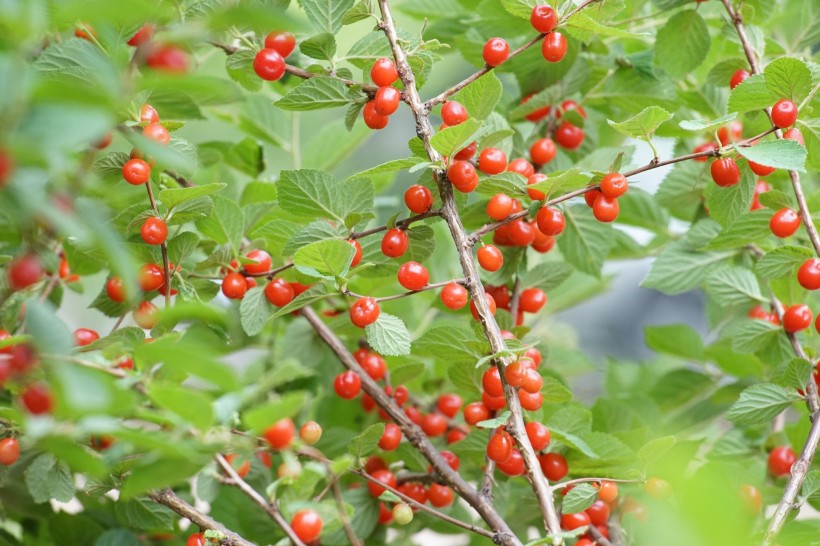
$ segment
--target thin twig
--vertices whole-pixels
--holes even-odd
[[[441,216],[441,210],[435,209],[395,222],[393,227],[405,229],[415,222],[430,218]],[[361,238],[390,229],[392,227],[388,225],[384,225],[369,229],[359,232],[352,232],[348,238],[352,240]]]
[[[346,510],[338,480],[333,480],[331,486],[338,510],[340,519],[351,546],[364,546],[363,543],[356,534],[352,526]],[[329,468],[329,463],[327,465]]]
[[[489,502],[493,502],[493,487],[495,483],[494,477],[495,463],[485,452],[484,458],[485,464],[482,476],[481,486],[479,490],[481,496]],[[496,429],[487,431],[490,438],[496,431]]]
[[[171,284],[172,277],[170,271],[167,247],[167,242],[163,241],[160,246],[161,250],[163,264],[164,278],[165,309],[170,308]],[[158,218],[160,216],[154,196],[150,180],[145,184],[151,206]]]
[[[646,480],[638,479],[624,479],[602,478],[580,478],[558,483],[556,483],[551,486],[553,490],[561,490],[568,486],[583,483],[589,483],[606,481],[618,483],[637,484],[644,483]]]
[[[463,285],[466,285],[466,279],[461,278],[429,284],[418,290],[409,291],[393,295],[373,298],[375,301],[380,302],[395,300],[414,295],[419,293],[444,287],[453,282]],[[365,297],[364,295],[358,294],[345,289],[344,288],[343,293],[348,296],[359,298]]]
[[[587,528],[587,532],[593,537],[598,546],[612,546],[612,543],[599,531],[595,525],[589,525]]]
[[[203,514],[178,497],[171,489],[164,489],[159,491],[149,492],[148,497],[153,501],[167,507],[179,515],[189,520],[201,529],[218,531],[227,537],[221,541],[221,546],[256,546],[255,544],[246,540],[223,525],[208,516]]]

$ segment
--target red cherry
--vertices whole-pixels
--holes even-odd
[[[542,138],[534,142],[530,148],[530,155],[533,163],[537,165],[544,165],[553,160],[557,152],[557,149],[554,141],[549,138]]]
[[[601,222],[607,223],[616,220],[619,213],[619,204],[617,199],[609,198],[602,194],[596,198],[592,208],[594,217]]]
[[[371,100],[366,103],[363,109],[363,118],[366,125],[369,129],[379,130],[384,129],[388,124],[390,117],[379,114],[376,110],[375,100]]]
[[[169,145],[171,138],[169,131],[160,123],[156,123],[152,123],[144,127],[142,132],[143,136],[150,140],[157,142],[163,145]]]
[[[522,311],[530,313],[536,313],[542,309],[547,303],[547,296],[542,289],[535,288],[527,288],[522,291],[519,306]]]
[[[399,406],[403,406],[409,399],[409,392],[407,388],[403,385],[399,385],[395,390],[392,396],[396,401]],[[388,391],[389,387],[386,387],[385,391],[390,394]]]
[[[323,431],[321,425],[314,421],[306,421],[300,428],[299,435],[300,433],[300,438],[306,445],[314,445],[320,440]],[[270,463],[266,466],[270,467]]]
[[[157,123],[161,120],[156,110],[149,104],[146,103],[141,105],[139,117],[139,122],[146,122],[149,124]]]
[[[739,69],[735,71],[730,80],[730,89],[733,89],[751,75],[750,73],[743,69]]]
[[[752,203],[750,206],[750,210],[757,210],[765,208],[760,202],[759,198],[761,194],[765,193],[771,190],[771,186],[763,180],[757,180],[755,187]]]
[[[609,481],[603,480],[598,488],[598,499],[603,501],[606,503],[611,503],[617,498],[618,494],[618,487],[616,483]]]
[[[799,284],[804,288],[808,290],[815,290],[820,289],[820,259],[812,258],[804,262],[798,270],[797,277]]]
[[[526,115],[525,118],[529,121],[533,122],[537,122],[547,117],[551,110],[549,106],[546,106]],[[522,98],[521,104],[525,104],[532,98],[533,94],[530,94]]]
[[[13,160],[11,156],[7,151],[0,148],[0,188],[2,188],[11,177],[12,172],[14,169],[14,164]]]
[[[448,506],[452,504],[454,500],[454,494],[451,488],[437,483],[430,485],[428,492],[428,501],[434,506],[440,508]]]
[[[385,429],[378,443],[379,448],[385,451],[391,451],[395,449],[399,446],[402,436],[401,430],[395,423],[389,423],[385,425]]]
[[[790,473],[792,465],[797,461],[797,454],[790,448],[786,446],[780,446],[774,448],[770,453],[768,459],[768,468],[770,473],[776,477],[786,476]]]
[[[542,45],[542,56],[549,62],[556,63],[561,61],[566,55],[568,46],[566,38],[560,32],[550,32],[544,37]]]
[[[494,246],[490,245],[486,245],[479,248],[477,252],[477,258],[480,266],[487,271],[494,272],[499,270],[503,264],[503,256],[500,250]]]
[[[583,129],[577,127],[565,121],[560,124],[556,130],[554,137],[556,142],[565,149],[574,150],[580,147],[585,137]]]
[[[204,534],[196,533],[189,536],[186,542],[186,546],[205,546],[206,542],[205,541]]]
[[[491,295],[485,292],[484,296],[490,311],[491,315],[494,316],[496,311],[496,305],[495,301]],[[475,304],[474,300],[470,302],[470,306],[471,312],[475,320],[480,320],[478,310]]]
[[[100,339],[99,334],[95,331],[91,329],[85,328],[77,328],[73,333],[74,345],[78,347],[83,347],[89,345],[94,342]]]
[[[812,318],[812,313],[808,306],[804,304],[800,304],[787,307],[783,314],[782,319],[784,330],[789,333],[795,333],[805,329],[810,325]]]
[[[399,228],[393,228],[388,230],[387,230],[382,240],[381,247],[383,254],[388,257],[397,258],[401,256],[407,251],[409,244],[409,240],[406,232]]]
[[[523,158],[517,158],[512,160],[507,167],[507,172],[515,172],[520,174],[526,178],[532,177],[535,173],[534,166],[530,162]]]
[[[582,118],[586,119],[587,115],[583,107],[573,100],[564,100],[561,105],[561,109],[565,112],[572,110],[577,111]]]
[[[141,236],[144,242],[151,245],[160,245],[165,242],[168,234],[168,229],[165,221],[160,218],[154,217],[149,217],[144,222],[140,229]]]
[[[502,150],[495,148],[485,148],[480,154],[477,168],[486,174],[492,175],[499,174],[505,170],[507,166],[507,158]]]
[[[404,195],[404,201],[409,210],[417,214],[423,214],[432,208],[434,201],[431,191],[427,188],[421,185],[414,185],[407,189]]]
[[[496,306],[500,308],[509,309],[511,301],[511,295],[508,287],[504,285],[497,287],[492,287],[488,285],[487,290],[496,302]]]
[[[452,281],[443,287],[440,298],[443,304],[448,308],[452,310],[457,310],[462,308],[467,304],[468,298],[468,292],[466,288]]]
[[[285,418],[278,421],[265,430],[263,435],[271,447],[276,450],[281,450],[287,448],[291,443],[296,433],[296,429],[293,421],[289,418]]]
[[[447,393],[440,396],[437,401],[437,408],[441,413],[450,418],[453,418],[459,411],[463,402],[461,397],[452,393]]]
[[[276,81],[282,78],[286,70],[286,64],[284,58],[277,50],[267,47],[262,49],[255,55],[253,63],[253,69],[260,78],[267,81]]]
[[[482,377],[482,386],[484,391],[491,397],[501,397],[504,395],[504,391],[499,371],[497,367],[491,365],[484,373]]]
[[[374,64],[371,70],[371,78],[377,86],[382,87],[390,86],[398,79],[399,75],[394,63],[391,59],[385,57],[377,60]]]
[[[153,38],[155,30],[154,25],[149,23],[142,26],[127,42],[128,45],[136,47],[141,45],[145,43],[149,43]]]
[[[693,153],[713,152],[719,148],[718,145],[712,142],[708,142],[700,145],[696,147],[693,151]],[[702,162],[706,162],[709,156],[706,155],[695,158],[696,161]]]
[[[506,405],[506,400],[503,396],[495,397],[491,396],[485,392],[482,392],[482,403],[491,411],[497,411],[503,409]]]
[[[710,169],[712,177],[714,181],[718,186],[727,187],[737,184],[740,180],[740,173],[737,165],[732,158],[719,158],[712,162]]]
[[[394,518],[392,510],[388,508],[383,502],[379,502],[379,512],[378,523],[382,525],[386,525],[392,522]]]
[[[555,239],[551,236],[545,235],[541,231],[537,229],[533,229],[534,236],[535,236],[534,240],[531,244],[532,248],[536,251],[540,253],[545,253],[550,251],[554,247],[555,243]]]
[[[140,269],[138,273],[138,282],[142,291],[149,292],[158,289],[164,284],[164,271],[158,264],[145,264]]]
[[[352,268],[357,266],[361,262],[363,255],[362,248],[358,240],[352,240],[346,241],[354,247],[354,255],[351,262],[350,267]]]
[[[795,141],[804,146],[805,146],[805,141],[803,136],[799,129],[795,127],[789,129],[783,133],[783,138]]]
[[[525,472],[525,467],[523,459],[518,449],[513,449],[510,457],[506,461],[497,463],[498,469],[506,475],[511,477],[523,475]]]
[[[374,298],[368,297],[364,297],[359,299],[351,306],[349,314],[352,323],[359,328],[364,328],[368,325],[376,322],[380,314],[380,307]]]
[[[518,395],[521,406],[524,410],[531,411],[538,411],[541,407],[543,403],[543,395],[539,392],[529,392],[524,388],[518,390]],[[530,384],[528,382],[525,387]]]
[[[523,386],[523,390],[531,394],[539,393],[543,384],[543,379],[539,373],[533,368],[529,368],[527,374],[527,379]],[[534,399],[532,403],[535,403]]]
[[[750,161],[748,163],[752,171],[758,176],[767,176],[771,174],[776,171],[776,168],[763,165]]]
[[[316,511],[311,509],[302,509],[295,513],[291,521],[291,527],[298,538],[303,542],[311,542],[317,539],[321,533],[323,525],[322,519]]]
[[[628,186],[628,182],[625,176],[619,173],[608,173],[603,179],[600,184],[600,190],[603,195],[609,198],[614,199],[620,197],[627,192]]]
[[[442,415],[438,413],[432,413],[425,415],[421,425],[422,430],[430,437],[435,437],[443,435],[447,429],[447,419]]]
[[[15,463],[19,459],[20,451],[18,439],[11,437],[7,437],[0,440],[0,465],[9,466]]]
[[[525,429],[529,440],[532,446],[535,451],[541,451],[549,445],[551,438],[550,432],[548,428],[542,424],[534,421],[533,421],[526,424]]]
[[[123,177],[128,184],[137,185],[144,184],[150,179],[151,169],[147,162],[141,159],[130,159],[123,165],[122,170]]]
[[[791,209],[783,208],[774,213],[770,220],[770,229],[774,235],[780,238],[785,238],[789,237],[795,233],[801,224],[801,219],[798,213]]]
[[[479,181],[478,176],[473,165],[465,161],[454,161],[449,166],[447,172],[447,177],[456,189],[464,193],[468,193],[474,190],[477,186]]]
[[[259,275],[270,271],[272,264],[271,256],[265,250],[253,250],[244,255],[248,260],[252,260],[252,263],[246,263],[243,267],[246,274],[253,275]]]
[[[389,116],[396,112],[401,102],[401,92],[396,88],[388,86],[379,88],[374,99],[374,109],[377,114],[384,116]]]
[[[559,209],[545,206],[539,209],[536,218],[538,228],[544,235],[556,236],[562,233],[566,224],[563,213]]]
[[[590,518],[584,511],[579,513],[569,514],[563,514],[561,518],[561,527],[566,530],[572,530],[587,526],[590,524]]]
[[[420,290],[426,286],[429,280],[429,274],[424,266],[417,262],[412,261],[404,264],[399,268],[398,275],[398,282],[405,288],[413,291]]]
[[[373,380],[378,381],[384,378],[387,372],[387,364],[383,357],[374,353],[370,353],[364,357],[360,364],[365,371]]]
[[[183,73],[188,71],[188,56],[186,52],[176,46],[168,44],[159,44],[151,47],[146,59],[147,65],[156,70],[171,73]]]
[[[473,402],[466,405],[463,411],[465,422],[470,425],[475,425],[479,422],[486,420],[490,418],[490,410],[481,402]]]
[[[446,436],[446,440],[447,444],[452,444],[460,441],[466,438],[467,434],[459,429],[454,428],[449,430]]]
[[[383,485],[369,481],[367,486],[369,491],[372,496],[378,498],[386,490],[384,486],[387,486],[395,489],[397,485],[396,477],[388,470],[377,470],[370,475]]]
[[[158,319],[159,308],[151,302],[144,301],[134,310],[133,315],[134,320],[141,328],[150,330],[154,327]]]
[[[474,156],[477,149],[477,142],[472,142],[471,144],[454,155],[454,160],[464,161],[468,160]]]
[[[50,389],[45,383],[36,383],[28,386],[21,395],[21,401],[26,410],[33,415],[40,415],[52,412],[53,406],[53,402]]]
[[[503,430],[498,430],[489,440],[486,451],[488,457],[493,461],[497,463],[502,463],[506,461],[511,457],[514,443],[510,434]]]
[[[558,25],[558,18],[556,12],[551,6],[541,5],[533,8],[530,18],[530,22],[534,29],[540,33],[545,34],[551,32]]]
[[[585,512],[593,525],[606,525],[610,514],[610,508],[603,500],[596,500]]]
[[[542,357],[539,351],[535,348],[531,347],[523,354],[522,360],[528,360],[532,362],[534,369],[538,369],[542,361]]]
[[[519,361],[515,361],[505,367],[504,374],[505,379],[508,384],[513,387],[518,388],[523,386],[527,379],[527,373],[529,369]]]
[[[483,49],[483,58],[486,64],[491,67],[494,67],[499,65],[506,61],[510,52],[509,44],[501,38],[492,38],[486,42]]]
[[[17,258],[8,265],[7,276],[9,285],[12,290],[17,291],[22,290],[40,281],[45,273],[43,266],[39,258],[34,254],[26,254]]]
[[[535,173],[529,177],[527,181],[527,185],[530,186],[538,184],[547,180],[548,178],[546,174],[540,173]],[[535,189],[529,189],[528,187],[527,192],[529,197],[533,200],[542,200],[546,199],[546,194],[542,191]]]
[[[109,131],[100,139],[93,143],[93,147],[98,150],[101,150],[106,148],[110,145],[113,140],[113,132]]]
[[[222,293],[229,299],[242,299],[247,291],[248,289],[245,279],[241,274],[234,272],[229,272],[223,279],[221,286]]]
[[[741,123],[737,121],[733,121],[728,124],[718,129],[717,134],[719,140],[723,146],[725,146],[731,143],[742,139],[742,131],[743,127]]]
[[[502,220],[506,218],[511,214],[513,206],[513,199],[505,194],[500,193],[493,196],[488,203],[486,207],[486,212],[489,217],[496,220]]]
[[[792,126],[796,122],[799,113],[797,107],[793,101],[786,99],[781,99],[772,107],[771,116],[773,124],[780,129]]]
[[[445,124],[452,127],[462,123],[468,119],[469,115],[465,107],[459,103],[454,101],[447,101],[442,106],[441,115]]]
[[[457,455],[450,451],[446,450],[442,450],[440,453],[441,458],[455,471],[458,471],[460,466],[460,460]],[[433,472],[433,468],[431,464],[428,468],[428,472],[431,473]]]
[[[295,37],[292,33],[284,31],[273,31],[267,35],[264,41],[264,47],[268,49],[272,49],[278,52],[283,58],[287,58],[293,51],[296,45],[296,41]]]
[[[547,453],[539,456],[539,461],[542,471],[549,481],[558,481],[565,477],[568,473],[568,466],[566,460],[562,455],[555,453]]]
[[[397,487],[398,491],[414,500],[420,504],[425,504],[428,499],[427,489],[422,484],[414,482],[408,482],[402,484]]]

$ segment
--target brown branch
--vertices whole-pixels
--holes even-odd
[[[163,172],[177,182],[181,187],[186,188],[195,187],[196,185],[194,182],[171,170],[167,169],[163,171]]]
[[[167,507],[179,515],[189,520],[201,529],[217,531],[223,534],[226,538],[221,541],[221,546],[256,546],[255,544],[246,540],[237,534],[229,530],[225,526],[206,515],[203,514],[178,497],[171,489],[164,489],[149,493],[148,496],[152,501]]]
[[[380,302],[395,300],[414,295],[419,293],[444,287],[453,282],[463,285],[466,285],[466,279],[460,277],[459,279],[455,279],[426,285],[424,288],[417,290],[409,291],[393,295],[373,298],[375,301]],[[345,289],[341,292],[348,296],[359,298],[365,297],[364,295],[358,294]]]
[[[233,485],[238,488],[255,503],[264,510],[269,517],[282,529],[290,540],[297,546],[305,546],[282,515],[275,503],[269,502],[246,482],[240,477],[228,461],[221,455],[217,454],[215,457],[216,462],[229,477],[233,481]]]
[[[482,497],[486,499],[489,503],[493,501],[493,488],[495,481],[494,479],[495,463],[485,452],[484,458],[485,464],[481,482],[481,486],[479,491]],[[488,430],[488,441],[496,431],[498,429]]]
[[[340,519],[351,546],[364,546],[364,544],[356,534],[349,519],[343,499],[341,489],[337,479],[332,479],[331,486],[333,494],[339,513]],[[326,467],[330,468],[330,463],[326,463]],[[336,477],[332,475],[332,478]]]
[[[638,479],[624,479],[602,478],[594,478],[580,478],[558,483],[552,485],[552,490],[561,490],[566,487],[572,485],[583,483],[601,482],[604,481],[619,483],[636,484],[644,483],[646,480]]]
[[[441,210],[436,209],[397,221],[393,227],[405,229],[415,222],[430,218],[441,216]],[[353,240],[358,239],[377,233],[388,230],[392,227],[388,225],[384,225],[369,229],[359,232],[354,232],[350,234],[349,239]]]
[[[493,353],[498,353],[506,348],[500,329],[489,309],[481,281],[453,195],[453,190],[444,171],[435,170],[434,175],[442,200],[442,215],[447,223],[456,248],[468,288],[479,315],[480,321]],[[560,536],[561,528],[552,493],[525,431],[521,405],[515,389],[505,384],[505,396],[511,415],[507,427],[515,441],[525,463],[526,473],[535,494],[546,527],[556,538],[558,544],[564,543]],[[416,122],[416,134],[422,141],[429,158],[435,163],[441,161],[441,156],[433,147],[431,142],[433,129],[416,88],[415,76],[400,45],[388,0],[378,0],[382,19],[379,25],[387,37],[395,60],[400,79],[404,85],[410,107]],[[503,382],[505,359],[499,359],[497,363]],[[495,529],[507,531],[508,525],[502,520],[503,528],[485,519]],[[479,502],[487,501],[477,495]]]
[[[612,543],[599,531],[595,525],[589,525],[587,528],[587,532],[593,537],[595,541],[598,546],[612,546]]]
[[[386,412],[401,429],[407,441],[425,457],[445,484],[449,486],[473,508],[495,532],[494,538],[498,544],[510,546],[522,546],[509,528],[504,520],[491,504],[480,497],[475,489],[445,462],[438,450],[420,428],[410,420],[401,408],[396,404],[395,399],[387,395],[384,391],[361,367],[339,338],[322,320],[309,305],[301,309],[301,314],[311,325],[325,344],[331,349],[346,368],[355,372],[361,378],[363,390]]]

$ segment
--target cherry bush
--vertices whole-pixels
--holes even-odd
[[[794,0],[139,0],[3,0],[0,13],[0,546],[279,545],[409,544],[424,530],[440,533],[440,544],[567,545],[809,545],[820,531],[820,470],[811,467],[820,436],[816,351],[820,317],[820,241],[811,212],[820,208],[820,63],[820,4]],[[555,314],[606,291],[611,277],[601,272],[608,262],[654,258],[642,286],[670,295],[702,290],[710,333],[705,336],[683,323],[647,326],[643,333],[654,360],[593,363]],[[571,389],[591,377],[604,383],[596,397],[575,398]]]

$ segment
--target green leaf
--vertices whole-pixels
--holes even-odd
[[[255,56],[255,52],[249,49],[241,49],[230,55],[226,55],[225,65],[226,71],[229,76],[247,90],[253,92],[257,92],[261,90],[264,82],[255,72],[253,68],[253,63]]]
[[[649,141],[652,137],[660,125],[673,117],[673,115],[662,108],[655,106],[651,106],[646,108],[636,115],[620,123],[611,120],[607,120],[608,124],[616,130],[625,135],[633,138],[637,138]]]
[[[638,452],[638,461],[641,468],[645,470],[651,465],[658,461],[662,461],[669,450],[675,445],[676,441],[675,436],[666,436],[647,442]]]
[[[785,387],[789,387],[802,390],[806,388],[806,386],[812,375],[814,368],[811,363],[806,360],[799,358],[794,358],[788,364],[780,377],[778,378],[777,383]]]
[[[326,278],[341,277],[346,275],[355,252],[354,247],[347,242],[336,239],[318,241],[302,247],[297,250],[293,257],[293,262],[297,270],[307,275]]]
[[[369,0],[360,0],[357,4],[345,12],[341,20],[343,25],[349,25],[368,18],[371,14],[371,8],[370,10]]]
[[[299,0],[300,5],[307,15],[309,20],[318,30],[332,34],[336,34],[341,28],[343,23],[342,20],[345,15],[354,5],[355,0]]]
[[[339,79],[323,76],[317,76],[306,80],[281,99],[273,103],[279,108],[290,111],[304,111],[345,106],[352,102],[346,86]]]
[[[193,232],[188,231],[180,233],[167,241],[167,244],[169,260],[175,264],[179,265],[196,250],[200,242],[199,236]]]
[[[502,84],[493,71],[481,77],[464,88],[455,95],[454,99],[461,103],[467,110],[471,118],[482,120],[488,118],[495,108],[501,98],[503,90]]]
[[[797,269],[807,260],[813,256],[813,253],[807,248],[800,246],[794,246],[789,245],[778,247],[765,254],[755,265],[755,271],[763,277],[769,279],[792,277],[796,274]]]
[[[541,391],[545,403],[550,404],[559,404],[568,402],[572,400],[572,393],[565,385],[556,379],[550,376],[543,376],[543,385]]]
[[[117,529],[110,529],[104,532],[96,541],[93,546],[140,546],[141,543],[137,536],[128,529],[119,528]]]
[[[600,277],[604,260],[613,244],[612,231],[612,226],[597,221],[590,213],[587,207],[583,205],[573,205],[563,210],[566,220],[566,228],[564,232],[557,240],[562,253],[568,262],[581,271],[596,277]]]
[[[197,227],[203,235],[212,239],[219,244],[229,244],[235,253],[240,251],[244,228],[244,215],[242,210],[236,202],[220,196],[214,195],[212,198],[214,206],[212,214],[206,218],[196,222]]]
[[[409,354],[411,345],[410,339],[410,335],[403,321],[397,317],[383,312],[381,312],[376,322],[371,324],[366,327],[366,331],[368,343],[373,350],[385,356],[398,356]]]
[[[437,326],[426,331],[423,336],[413,342],[415,353],[421,356],[432,356],[438,359],[452,363],[465,362],[473,365],[475,361],[484,356],[487,349],[487,344],[485,340],[478,337],[476,333],[470,329],[452,324],[448,325]]]
[[[390,379],[392,383],[397,385],[405,383],[422,376],[426,368],[425,364],[418,362],[412,362],[407,364],[406,364],[390,370]]]
[[[727,107],[730,112],[736,112],[741,113],[759,110],[772,106],[777,99],[772,94],[767,84],[763,75],[752,75],[745,80],[731,91]]]
[[[566,263],[557,261],[551,261],[539,264],[521,275],[521,281],[523,286],[539,288],[547,292],[561,285],[564,281],[568,279],[573,272],[573,267]]]
[[[113,504],[117,520],[130,527],[141,530],[172,530],[177,517],[170,509],[147,498],[135,498],[137,499],[121,500]]]
[[[771,215],[770,211],[766,210],[757,210],[742,215],[730,225],[726,227],[711,241],[703,248],[706,250],[716,250],[735,249],[745,247],[750,244],[766,238],[770,235],[769,223]]]
[[[449,128],[439,132],[432,137],[431,142],[434,149],[444,156],[450,157],[471,143],[476,137],[477,133],[481,127],[481,122],[477,119],[471,118],[460,124]]]
[[[538,0],[501,0],[501,4],[506,11],[513,15],[529,20],[533,8],[538,4]]]
[[[772,343],[783,332],[782,328],[767,321],[763,320],[746,320],[739,323],[731,332],[732,348],[739,353],[753,353],[764,348]]]
[[[703,132],[712,131],[734,120],[737,116],[737,112],[732,112],[714,120],[709,121],[697,120],[687,120],[679,122],[679,126],[684,130],[696,132]]]
[[[587,174],[585,174],[576,169],[568,169],[570,170],[549,173],[548,178],[541,182],[527,186],[528,190],[540,191],[546,194],[548,197],[557,194],[581,188],[587,185],[591,177]]]
[[[316,59],[330,61],[336,53],[336,42],[333,34],[329,33],[324,33],[308,38],[300,43],[300,50],[303,54]]]
[[[742,215],[748,213],[753,199],[757,178],[747,166],[741,169],[741,180],[737,184],[727,187],[721,187],[711,183],[706,186],[706,204],[709,210],[709,216],[725,227],[732,224]]]
[[[507,171],[481,180],[476,190],[479,195],[488,196],[493,196],[498,193],[503,193],[509,196],[521,196],[526,195],[526,179],[519,173]]]
[[[577,485],[564,496],[562,504],[562,513],[567,514],[572,514],[582,512],[591,506],[597,500],[598,490],[588,483],[582,483]]]
[[[190,388],[182,388],[178,385],[152,382],[149,392],[149,398],[159,407],[164,408],[174,413],[200,430],[207,430],[212,423],[214,418],[211,398],[204,393]]]
[[[412,167],[426,162],[421,158],[415,156],[407,158],[392,160],[370,168],[355,175],[357,177],[363,177],[410,169]]]
[[[747,269],[738,267],[721,267],[713,271],[706,279],[706,289],[717,304],[723,306],[744,305],[754,301],[766,302],[762,295],[756,278],[752,272]]]
[[[352,439],[348,449],[349,453],[358,459],[369,455],[377,449],[379,441],[384,433],[385,427],[384,423],[377,423],[370,426],[363,432]]]
[[[762,165],[788,170],[794,170],[800,172],[805,172],[805,165],[807,154],[806,148],[795,141],[788,139],[779,139],[770,141],[762,142],[756,146],[744,147],[737,147],[738,152],[749,160]]]
[[[329,297],[333,294],[325,283],[321,283],[315,285],[295,298],[288,304],[280,308],[273,314],[272,318],[276,318],[290,313],[315,302]]]
[[[798,103],[810,93],[812,85],[812,74],[805,62],[792,57],[780,57],[769,63],[764,69],[764,73],[766,84],[771,94],[779,99],[786,98]]]
[[[64,462],[57,460],[52,454],[41,454],[35,458],[25,471],[25,482],[34,502],[40,504],[45,503],[52,499],[62,502],[69,502],[74,496],[75,490],[73,477],[69,468]]]
[[[252,336],[258,335],[263,329],[265,325],[272,316],[272,307],[265,295],[265,286],[259,286],[250,289],[241,300],[240,305],[240,321],[243,329],[247,335]]]
[[[670,325],[644,326],[645,342],[648,348],[661,353],[670,354],[688,359],[700,361],[704,360],[704,351],[703,342],[700,335],[688,325],[684,324],[668,324]]]
[[[292,171],[281,171],[278,186],[280,207],[288,213],[310,220],[321,218],[334,219],[343,225],[347,216],[352,213],[373,214],[373,186],[368,180],[360,178],[341,183],[328,173],[323,171],[307,169]]]
[[[122,498],[130,498],[136,495],[143,494],[151,490],[174,485],[182,482],[189,477],[194,475],[204,464],[202,455],[188,459],[161,458],[156,460],[149,460],[132,469],[120,490]]]
[[[661,68],[673,76],[682,77],[698,67],[706,58],[711,45],[711,40],[706,23],[696,10],[685,10],[679,12],[670,18],[663,27],[658,30],[655,40],[655,51],[654,60],[655,66]]]
[[[738,400],[732,406],[726,416],[728,420],[740,426],[748,426],[764,424],[769,422],[780,413],[789,407],[792,403],[801,399],[793,390],[772,384],[764,383],[753,385],[742,392]]]
[[[261,433],[270,426],[283,418],[292,417],[298,413],[308,400],[308,396],[306,392],[300,391],[286,393],[279,398],[248,410],[242,414],[242,420],[245,425],[255,433]]]
[[[603,25],[583,11],[579,11],[564,23],[564,28],[568,29],[569,33],[585,43],[589,43],[593,38],[600,37],[611,37],[625,39],[641,39],[651,35],[647,33],[637,33],[615,27]]]

